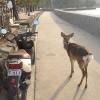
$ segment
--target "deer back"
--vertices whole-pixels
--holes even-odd
[[[69,41],[72,36],[73,38],[74,33],[72,33],[68,35],[65,35],[62,31],[61,35],[63,38],[64,48],[65,48],[67,52],[69,57],[72,59],[80,61],[84,61],[89,60],[94,57],[90,55],[92,55],[92,53],[91,53],[84,47],[75,43],[70,43]]]
[[[84,56],[90,55],[92,53],[88,53],[90,52],[84,47],[74,43],[68,43],[68,45],[66,49],[68,54],[68,56],[69,56],[74,59],[78,60],[78,59],[82,60]]]

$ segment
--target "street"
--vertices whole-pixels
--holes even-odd
[[[39,28],[39,32],[37,42],[37,47],[36,66],[36,79],[35,96],[35,100],[99,100],[100,96],[100,79],[99,81],[100,73],[100,67],[99,69],[100,63],[99,65],[100,59],[100,52],[99,54],[100,48],[100,43],[99,45],[100,40],[94,36],[66,22],[65,22],[57,17],[51,12],[44,12],[42,16],[40,17],[39,22],[40,20]],[[72,78],[71,77],[70,81],[68,77],[70,73],[70,64],[69,59],[66,52],[63,47],[63,43],[61,35],[60,35],[62,31],[68,33],[74,32],[75,34],[74,38],[72,38],[72,42],[78,43],[88,48],[94,55],[94,57],[95,59],[91,61],[88,67],[88,88],[86,89],[84,89],[84,81],[80,88],[77,88],[77,84],[78,84],[81,78],[81,72],[76,62],[75,65],[75,71]]]

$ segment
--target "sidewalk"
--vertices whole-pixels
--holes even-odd
[[[35,12],[31,12],[29,17],[28,14],[21,12],[23,13],[19,13],[19,18],[22,20],[26,20],[30,18],[32,16],[33,16],[39,12],[40,11],[33,11]]]

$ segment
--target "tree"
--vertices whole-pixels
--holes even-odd
[[[40,0],[17,0],[17,4],[26,8],[26,14],[27,12],[29,16],[30,15],[30,11],[34,11],[37,7]]]
[[[13,9],[13,15],[15,18],[15,20],[18,20],[19,18],[16,6],[16,4],[15,0],[10,0],[12,1]]]

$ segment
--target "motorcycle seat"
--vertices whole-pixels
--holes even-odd
[[[8,59],[15,58],[19,58],[17,59],[21,58],[26,59],[24,58],[29,59],[31,59],[30,55],[25,51],[25,50],[21,49],[16,52],[11,53],[8,55]]]

